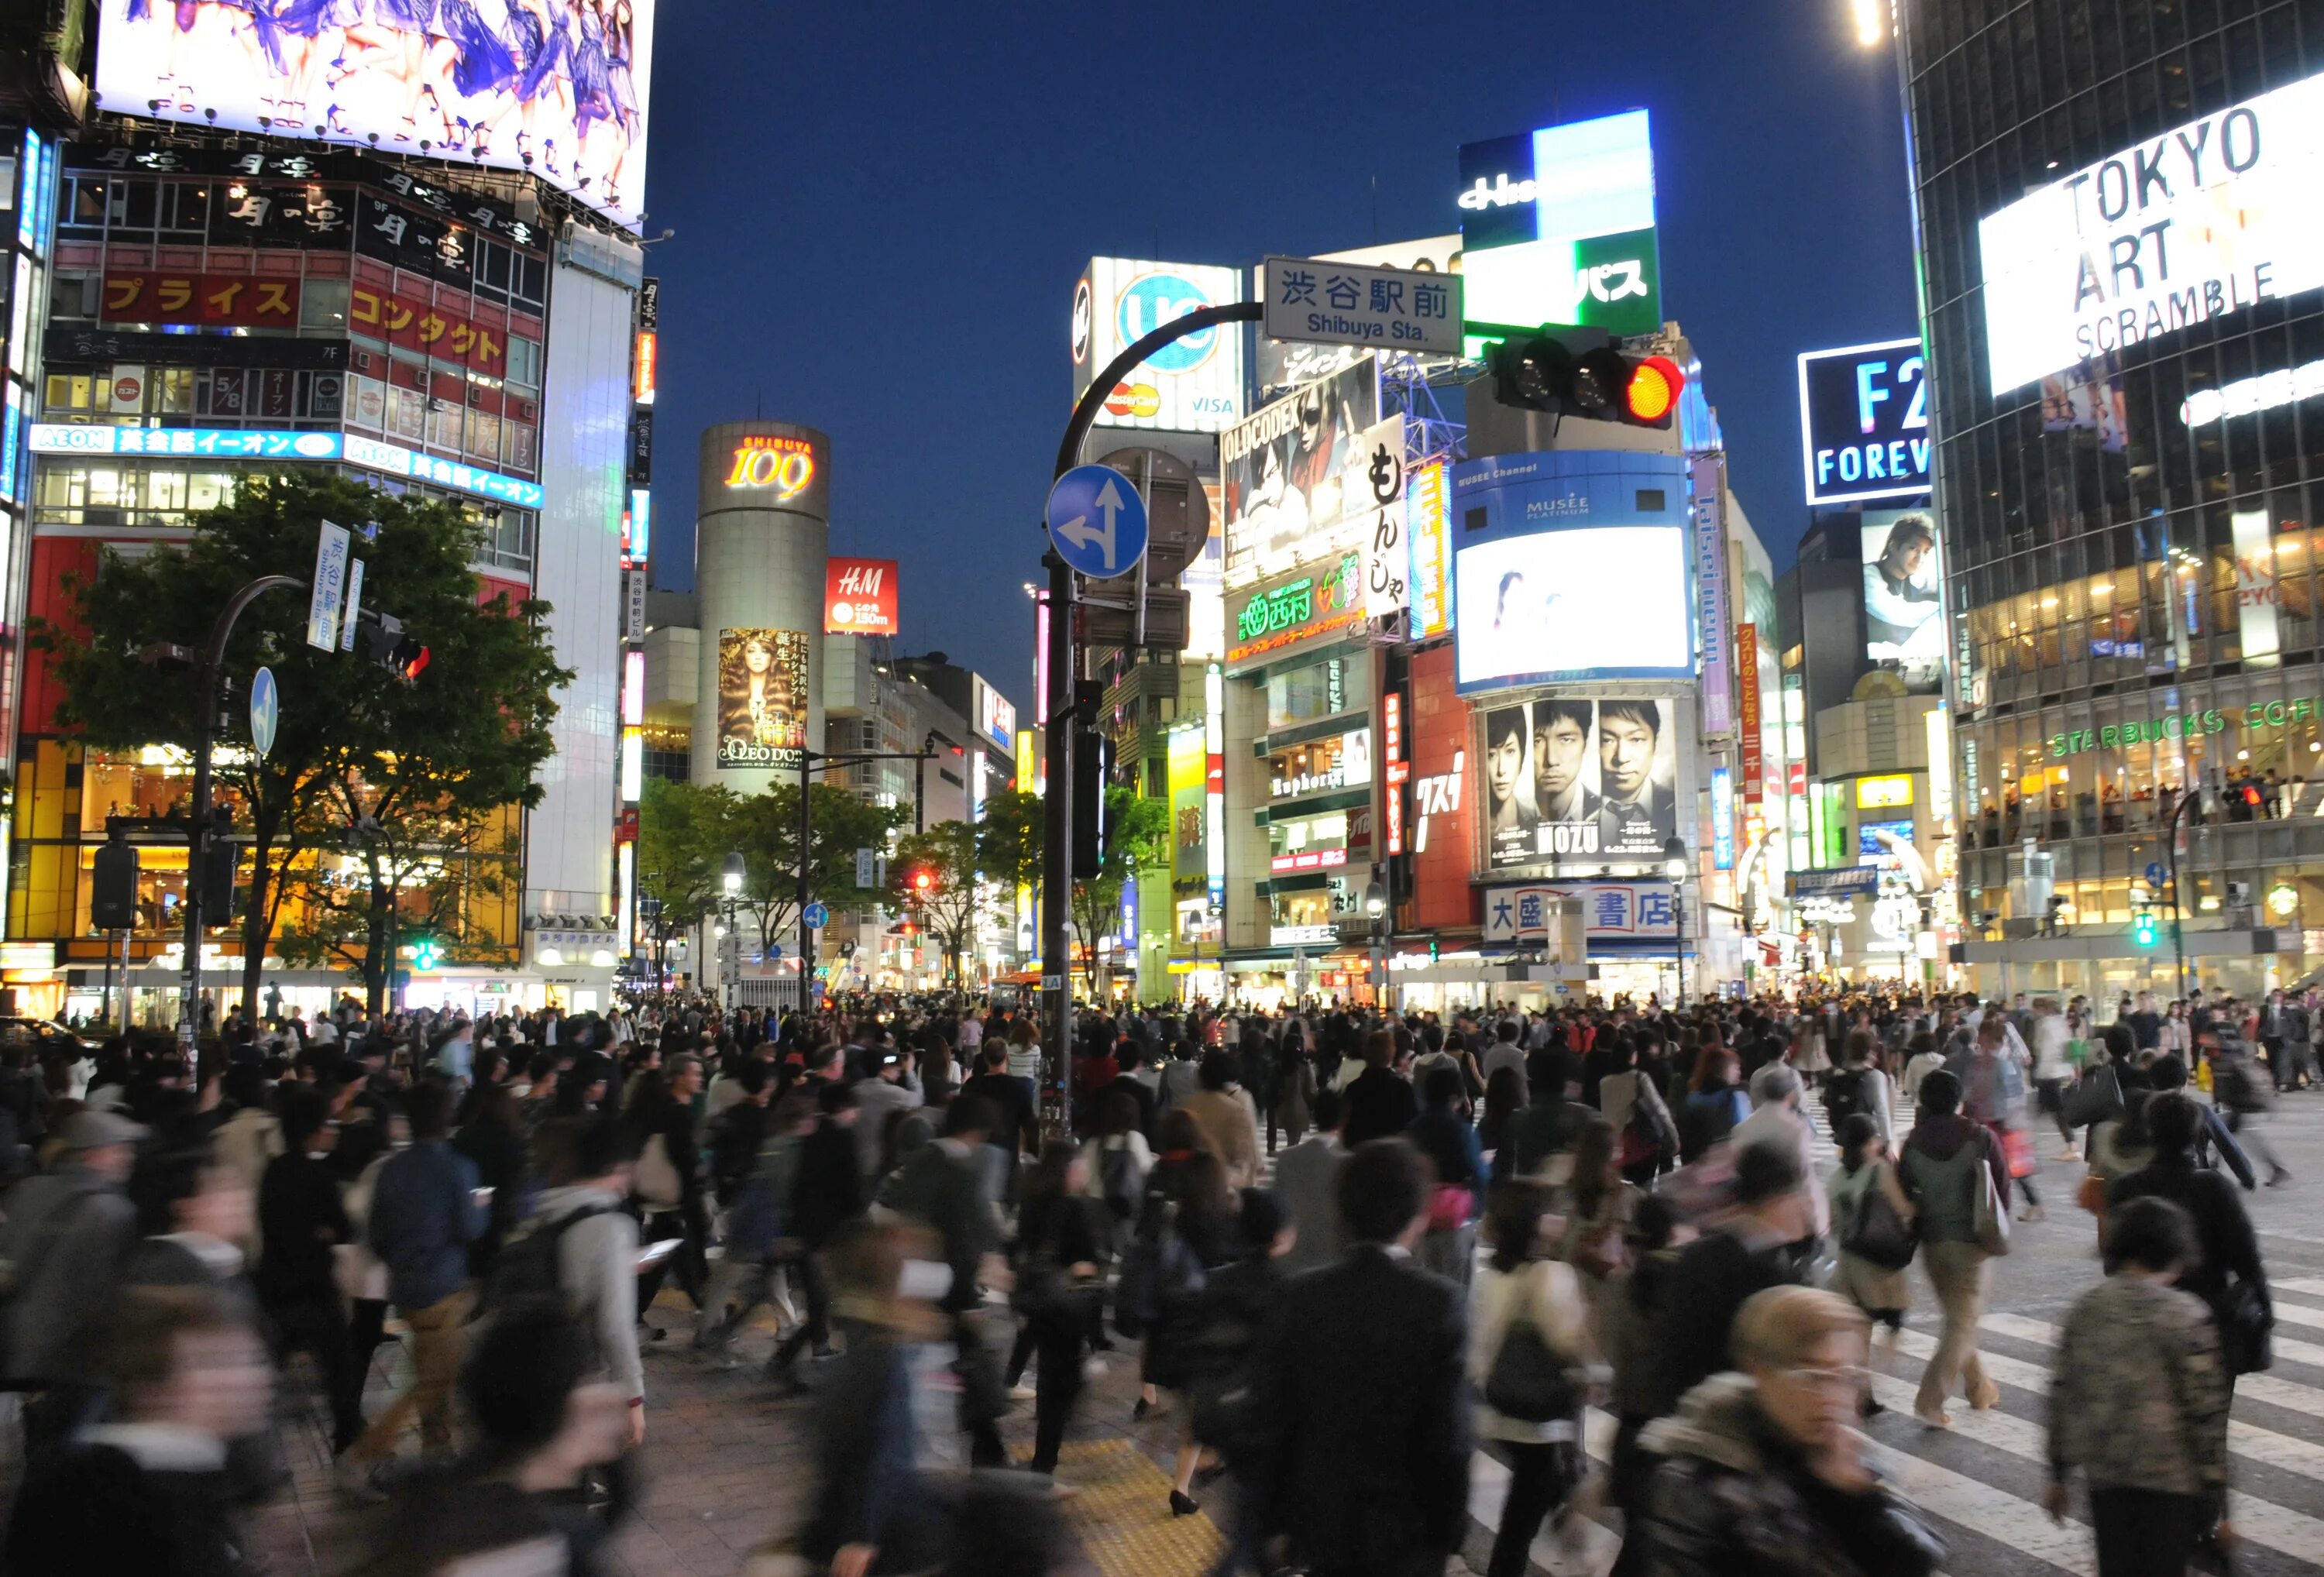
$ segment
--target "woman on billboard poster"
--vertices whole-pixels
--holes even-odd
[[[753,629],[721,632],[719,731],[722,760],[742,764],[770,764],[775,750],[797,750],[805,744],[805,638],[795,632]]]

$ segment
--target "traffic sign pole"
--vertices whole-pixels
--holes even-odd
[[[1074,634],[1074,569],[1054,541],[1044,560],[1049,570],[1048,642],[1051,662],[1045,706],[1047,752],[1041,919],[1041,1025],[1047,1074],[1056,1082],[1060,1127],[1069,1133],[1072,1015],[1070,935],[1071,846],[1073,818],[1073,700],[1082,662]],[[1054,476],[1059,482],[1074,470],[1097,413],[1114,387],[1156,352],[1186,336],[1221,324],[1260,321],[1264,303],[1254,301],[1198,309],[1166,324],[1126,348],[1093,377],[1074,407],[1060,444]]]

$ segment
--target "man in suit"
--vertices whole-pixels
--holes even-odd
[[[1411,1255],[1427,1226],[1425,1165],[1406,1142],[1390,1139],[1364,1146],[1347,1157],[1337,1181],[1341,1222],[1351,1245],[1335,1264],[1290,1279],[1278,1296],[1255,1367],[1266,1391],[1251,1480],[1262,1537],[1285,1539],[1288,1562],[1320,1577],[1436,1577],[1465,1532],[1471,1413],[1463,1373],[1466,1340],[1463,1296],[1452,1283],[1415,1265]]]
[[[1601,790],[1601,851],[1659,849],[1677,833],[1675,803],[1671,788],[1652,780],[1662,721],[1658,704],[1650,700],[1602,702],[1597,707]]]
[[[1599,816],[1601,802],[1582,779],[1593,710],[1590,702],[1545,701],[1536,703],[1532,709],[1533,752],[1536,803],[1543,823],[1582,823]]]
[[[1402,1134],[1418,1115],[1418,1101],[1409,1080],[1396,1070],[1397,1048],[1395,1035],[1381,1028],[1366,1035],[1361,1054],[1366,1070],[1345,1086],[1345,1140],[1351,1149],[1373,1139]]]

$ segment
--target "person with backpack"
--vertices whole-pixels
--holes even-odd
[[[1886,1137],[1878,1131],[1869,1113],[1856,1111],[1838,1125],[1840,1168],[1828,1187],[1833,1222],[1839,1235],[1839,1255],[1831,1288],[1849,1297],[1877,1328],[1885,1328],[1893,1351],[1913,1298],[1906,1271],[1918,1246],[1913,1232],[1915,1213],[1897,1177]],[[1875,1414],[1881,1406],[1867,1395],[1865,1411]]]
[[[1899,1180],[1916,1211],[1922,1240],[1921,1260],[1943,1313],[1942,1330],[1916,1393],[1914,1415],[1928,1428],[1950,1428],[1951,1420],[1942,1406],[1957,1388],[1978,1411],[1997,1406],[2000,1388],[1985,1372],[1977,1350],[1977,1332],[1990,1289],[1992,1257],[2007,1251],[2010,1179],[2001,1146],[1988,1127],[1961,1113],[1962,1084],[1950,1070],[1938,1070],[1923,1080],[1918,1120],[1899,1157]],[[1998,1043],[1999,1033],[1980,1028],[1987,1045]]]
[[[1889,1079],[1876,1063],[1875,1042],[1868,1031],[1850,1031],[1844,1045],[1841,1067],[1826,1084],[1822,1099],[1831,1133],[1837,1139],[1849,1117],[1861,1113],[1870,1118],[1876,1131],[1885,1141],[1895,1139]]]
[[[487,1301],[495,1313],[528,1306],[564,1310],[590,1334],[595,1369],[628,1400],[627,1443],[633,1449],[643,1442],[645,1391],[636,1320],[637,1221],[626,1210],[633,1174],[615,1125],[586,1118],[560,1118],[544,1125],[538,1146],[547,1181],[529,1218],[502,1248]]]
[[[1235,1199],[1222,1165],[1201,1148],[1201,1132],[1190,1112],[1175,1109],[1162,1119],[1160,1155],[1150,1173],[1140,1220],[1117,1286],[1117,1326],[1127,1335],[1142,1337],[1141,1396],[1133,1409],[1133,1422],[1157,1408],[1160,1390],[1182,1393],[1192,1377],[1186,1349],[1210,1273],[1236,1258]],[[1170,1504],[1175,1515],[1189,1515],[1198,1508],[1190,1493],[1199,1453],[1190,1432],[1183,1435]]]
[[[1524,1577],[1532,1543],[1543,1521],[1579,1485],[1584,1466],[1580,1431],[1586,1390],[1582,1374],[1591,1349],[1584,1295],[1573,1267],[1541,1253],[1549,1191],[1523,1179],[1496,1185],[1489,1204],[1484,1231],[1491,1253],[1473,1281],[1468,1371],[1476,1403],[1476,1434],[1497,1445],[1510,1470],[1510,1480],[1485,1577]]]
[[[1127,1243],[1142,1205],[1154,1157],[1137,1124],[1139,1110],[1131,1097],[1117,1091],[1105,1096],[1099,1106],[1100,1131],[1083,1145],[1086,1194],[1102,1204],[1105,1219],[1103,1224],[1110,1247],[1117,1251]]]
[[[1084,1384],[1082,1352],[1093,1310],[1104,1296],[1101,1268],[1108,1252],[1095,1203],[1084,1194],[1086,1165],[1082,1153],[1061,1140],[1048,1145],[1027,1178],[1014,1252],[1015,1284],[1011,1297],[1038,1360],[1035,1445],[1028,1467],[1033,1473],[1054,1477],[1066,1425]]]

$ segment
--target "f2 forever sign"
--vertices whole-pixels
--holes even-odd
[[[1929,492],[1932,441],[1925,362],[1919,339],[1904,339],[1802,354],[1798,359],[1806,502],[1814,506],[1913,496]]]

